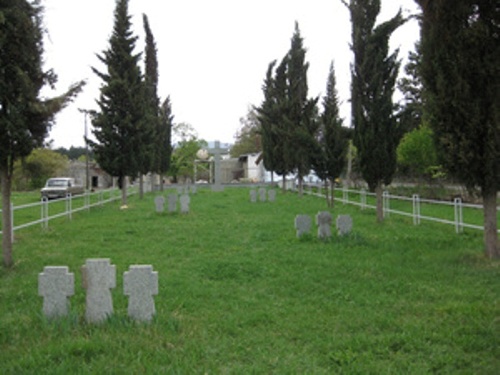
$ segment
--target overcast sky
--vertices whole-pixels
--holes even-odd
[[[339,0],[129,0],[129,12],[132,17],[133,33],[139,37],[136,46],[136,52],[144,51],[143,13],[147,15],[157,45],[159,66],[159,95],[162,101],[167,95],[171,97],[174,121],[189,123],[196,129],[200,138],[210,141],[232,142],[240,124],[239,119],[247,114],[249,105],[260,105],[263,99],[262,85],[269,62],[275,59],[280,60],[289,49],[295,21],[297,21],[307,50],[306,59],[310,65],[308,76],[309,96],[323,95],[331,60],[335,65],[339,97],[342,102],[341,114],[349,125],[349,101],[350,64],[352,53],[349,48],[351,29],[349,13]],[[45,67],[54,69],[59,78],[56,92],[44,91],[44,95],[50,96],[61,93],[73,83],[83,79],[88,81],[83,93],[58,115],[49,137],[54,140],[54,147],[84,146],[84,116],[77,108],[97,109],[96,102],[102,81],[92,72],[91,67],[106,70],[95,55],[109,48],[109,38],[113,29],[115,0],[45,0],[44,22],[47,32],[45,44]],[[419,34],[417,22],[412,20],[397,30],[391,40],[391,48],[400,48],[400,57],[406,60],[408,51],[413,49]],[[400,6],[406,16],[418,12],[414,0],[382,0],[382,10],[378,21],[384,21],[395,15]]]

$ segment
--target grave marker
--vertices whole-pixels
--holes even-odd
[[[173,193],[172,193],[168,195],[168,211],[169,213],[176,212],[177,210],[177,201],[178,197],[177,194]]]
[[[308,215],[297,215],[295,219],[295,222],[296,234],[298,238],[306,234],[309,234],[311,229],[312,223],[311,217]]]
[[[156,196],[155,198],[155,202],[156,212],[159,213],[164,212],[164,208],[165,198],[162,196]]]
[[[252,203],[256,203],[257,201],[257,191],[255,189],[251,189],[253,190],[250,190],[250,200]]]
[[[268,193],[268,198],[269,202],[274,202],[276,198],[276,190],[272,189],[274,190],[269,190]]]
[[[339,215],[337,218],[336,222],[337,232],[338,230],[338,235],[342,236],[350,234],[351,233],[353,224],[352,219],[350,215]]]
[[[318,238],[323,239],[330,238],[331,236],[331,231],[332,217],[329,211],[320,211],[316,216],[316,223],[318,226]]]
[[[214,148],[208,150],[214,155],[213,159],[214,163],[214,182],[212,186],[212,191],[214,191],[219,192],[224,190],[224,187],[222,186],[221,165],[221,155],[224,150],[220,148],[220,143],[219,141],[215,141]]]
[[[158,294],[158,274],[151,265],[131,265],[128,271],[124,272],[123,280],[124,290],[124,294],[129,297],[128,306],[128,316],[139,321],[151,321],[156,312],[155,309],[155,305],[153,296]]]
[[[188,194],[185,194],[180,197],[180,206],[181,204],[180,212],[183,213],[189,213],[189,210],[190,198]]]
[[[74,295],[74,274],[68,272],[68,267],[64,266],[45,266],[43,272],[38,275],[38,294],[43,297],[43,313],[48,318],[55,318],[68,315],[69,307],[69,297]]]
[[[265,188],[259,188],[258,192],[259,194],[259,200],[260,202],[264,202],[266,201],[266,197],[267,193]]]
[[[83,288],[86,289],[86,318],[87,322],[97,323],[101,322],[113,314],[113,303],[110,289],[116,288],[116,270],[115,266],[110,264],[110,259],[87,259],[85,264],[82,268]]]

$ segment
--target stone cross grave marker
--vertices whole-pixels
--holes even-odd
[[[113,314],[113,303],[110,289],[116,288],[116,270],[115,266],[110,264],[110,259],[87,259],[85,264],[82,268],[83,288],[86,289],[86,318],[87,322],[98,323],[103,321],[108,317]]]
[[[180,198],[180,212],[183,213],[189,213],[189,210],[190,198],[188,194],[182,194]]]
[[[173,193],[172,193],[168,195],[168,211],[169,213],[176,212],[177,210],[177,201],[178,197],[177,194]]]
[[[165,198],[162,196],[156,196],[155,198],[155,202],[156,212],[159,213],[164,212],[164,208]]]
[[[257,201],[257,191],[255,189],[251,189],[253,190],[250,190],[250,200],[252,203],[256,203]]]
[[[129,297],[128,306],[128,316],[136,320],[148,322],[152,319],[156,312],[155,309],[155,305],[153,296],[158,294],[158,274],[151,265],[131,265],[128,271],[124,272],[123,280],[124,294]]]
[[[273,189],[268,191],[268,201],[270,202],[274,202],[276,198],[276,190]]]
[[[297,237],[299,238],[305,234],[306,234],[310,233],[312,222],[311,217],[308,215],[297,215],[295,219],[295,225]]]
[[[214,191],[219,192],[224,190],[224,187],[222,186],[221,163],[221,155],[224,150],[220,148],[220,143],[219,141],[215,141],[214,148],[208,150],[215,156],[213,157],[214,163],[214,182],[212,186],[212,191]]]
[[[350,234],[352,230],[353,223],[352,219],[350,215],[339,215],[337,218],[336,222],[337,232],[338,230],[338,235],[342,236]]]
[[[332,217],[330,212],[326,211],[320,211],[316,216],[316,223],[318,226],[318,238],[322,239],[326,239],[331,237],[331,231]]]
[[[69,297],[74,295],[74,274],[68,272],[68,267],[64,266],[45,266],[43,272],[38,275],[38,294],[43,297],[43,313],[48,318],[55,318],[68,315],[69,309]]]
[[[259,200],[260,202],[264,202],[266,201],[266,197],[267,193],[265,188],[259,188],[258,190],[259,196]]]

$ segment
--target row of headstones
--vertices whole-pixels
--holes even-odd
[[[86,288],[86,308],[85,317],[87,322],[98,323],[103,321],[113,314],[113,303],[110,289],[116,288],[116,266],[110,264],[110,259],[87,259],[85,265],[81,267],[84,290]],[[128,271],[124,272],[123,281],[124,295],[128,296],[128,316],[134,320],[146,322],[151,321],[156,312],[153,296],[158,294],[158,274],[151,265],[131,265]],[[74,295],[74,274],[69,272],[68,266],[45,266],[43,272],[38,275],[38,294],[43,297],[43,314],[50,319],[61,317],[68,315],[70,305],[69,298]]]
[[[274,202],[276,198],[276,190],[270,190],[268,191],[264,188],[259,188],[258,191],[254,189],[250,190],[250,200],[253,204],[257,202],[257,198],[258,196],[260,202],[265,202],[267,197],[268,202]]]
[[[177,212],[177,202],[180,201],[180,213],[189,213],[190,197],[188,194],[184,194],[179,197],[176,193],[172,193],[167,195],[168,205],[168,212],[170,213]],[[165,211],[165,198],[162,196],[155,196],[155,207],[157,213],[161,213]]]
[[[318,227],[317,233],[319,238],[323,239],[330,238],[332,235],[331,231],[332,217],[331,213],[327,211],[320,211],[316,216],[316,224]],[[297,237],[299,238],[306,234],[310,234],[312,226],[312,218],[308,215],[297,215],[295,219],[295,225]],[[351,216],[347,215],[339,215],[336,220],[336,227],[339,236],[344,236],[351,233],[353,224]]]
[[[177,189],[177,193],[178,195],[189,194],[196,194],[197,192],[197,186],[195,185],[191,185],[187,184],[189,185],[178,186]]]

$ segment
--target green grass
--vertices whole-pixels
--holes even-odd
[[[361,211],[355,206],[337,204],[332,214],[351,214],[355,228],[350,236],[323,242],[315,238],[296,239],[293,224],[295,215],[301,213],[313,215],[326,208],[324,200],[314,197],[279,193],[275,203],[250,203],[248,189],[227,189],[219,194],[201,189],[191,200],[191,211],[188,215],[154,213],[154,195],[147,195],[142,201],[136,196],[129,198],[129,210],[119,210],[119,202],[75,214],[71,222],[63,218],[50,223],[50,229],[44,232],[37,226],[16,232],[15,268],[0,271],[0,374],[135,373],[210,374],[333,374],[429,374],[497,374],[500,366],[500,262],[485,259],[482,250],[482,232],[467,230],[456,236],[453,227],[426,222],[414,227],[410,218],[393,215],[382,224],[375,224],[374,210]],[[102,325],[88,325],[84,320],[85,299],[80,270],[86,258],[108,257],[117,268],[117,287],[113,292],[115,315]],[[155,298],[157,315],[151,325],[135,324],[127,318],[127,301],[123,294],[123,273],[132,264],[151,264],[159,274],[159,295]],[[48,323],[42,315],[42,298],[37,296],[37,275],[47,265],[67,265],[75,275],[75,295],[71,299],[71,315],[67,318]]]

